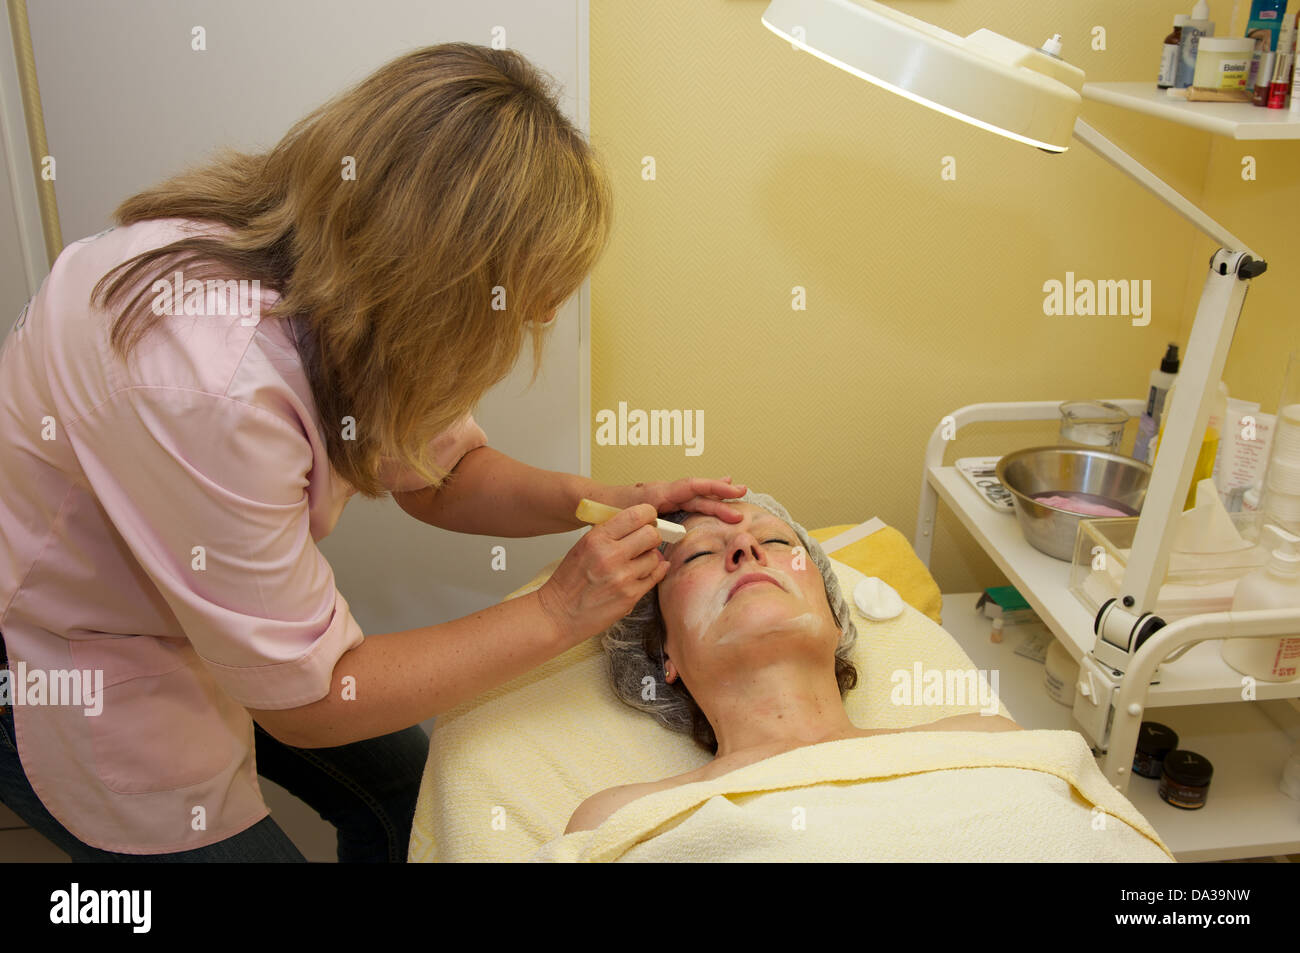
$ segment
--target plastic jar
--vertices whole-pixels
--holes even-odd
[[[1219,90],[1246,90],[1256,42],[1254,38],[1202,37],[1198,48],[1193,83],[1196,88]]]
[[[1160,797],[1172,806],[1189,810],[1199,809],[1205,806],[1213,770],[1211,763],[1204,757],[1194,752],[1178,749],[1166,754],[1158,790]]]
[[[1158,779],[1162,776],[1164,760],[1169,753],[1177,748],[1179,739],[1175,731],[1162,724],[1143,720],[1140,726],[1133,764],[1134,773],[1147,778]]]

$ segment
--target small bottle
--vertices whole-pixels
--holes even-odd
[[[1258,107],[1267,107],[1268,103],[1271,80],[1274,70],[1276,53],[1272,51],[1262,53],[1259,65],[1259,78],[1256,83],[1253,94],[1253,104]]]
[[[1173,29],[1169,36],[1165,38],[1162,55],[1161,65],[1158,78],[1158,89],[1167,89],[1176,85],[1182,36],[1182,28],[1190,21],[1190,14],[1180,14],[1175,16]]]
[[[1295,56],[1296,32],[1288,25],[1281,35],[1275,61],[1274,73],[1269,92],[1268,109],[1283,109],[1287,107],[1293,78],[1292,74]]]
[[[1152,439],[1156,434],[1162,419],[1169,389],[1173,386],[1180,366],[1177,344],[1170,342],[1159,369],[1151,372],[1146,406],[1140,420],[1132,456],[1141,462],[1150,464],[1153,455]]]
[[[1193,83],[1200,38],[1215,35],[1215,23],[1209,19],[1209,8],[1206,0],[1199,0],[1187,24],[1183,27],[1180,46],[1180,61],[1176,85],[1179,89],[1190,87]]]

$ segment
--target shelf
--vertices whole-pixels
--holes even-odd
[[[1093,616],[1068,589],[1070,564],[1042,553],[1026,542],[1014,513],[994,510],[954,467],[930,467],[927,472],[928,482],[1071,654],[1077,663],[1093,646]],[[1241,675],[1222,661],[1217,639],[1195,645],[1178,660],[1160,665],[1159,682],[1148,689],[1146,708],[1241,702]],[[1259,700],[1300,697],[1300,680],[1288,682],[1257,682],[1256,695]]]
[[[1159,799],[1156,780],[1133,776],[1125,795],[1157,831],[1179,861],[1208,861],[1270,856],[1300,851],[1300,803],[1278,790],[1281,769],[1293,743],[1257,705],[1238,701],[1234,704],[1165,708],[1152,717],[1179,733],[1180,746],[1206,756],[1215,768],[1205,808],[1187,812]],[[943,594],[943,625],[979,669],[999,673],[998,694],[1014,721],[1027,730],[1079,730],[1070,709],[1053,701],[1044,690],[1044,664],[1015,654],[1015,650],[1038,624],[1007,626],[1002,643],[990,642],[991,623],[975,606],[979,593]]]
[[[1300,139],[1300,116],[1287,110],[1266,109],[1247,103],[1188,102],[1170,97],[1153,82],[1123,82],[1119,83],[1086,83],[1081,90],[1084,97],[1239,140],[1283,140]]]
[[[1160,834],[1180,861],[1207,861],[1294,853],[1300,849],[1300,802],[1286,796],[1278,789],[1282,768],[1293,744],[1255,705],[1246,702],[1213,707],[1177,707],[1161,712],[1159,720],[1179,733],[1179,747],[1201,753],[1215,767],[1205,807],[1191,812],[1173,807],[1159,798],[1157,780],[1133,776],[1125,795]]]

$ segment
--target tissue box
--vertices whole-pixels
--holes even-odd
[[[1250,548],[1223,554],[1221,559],[1207,557],[1194,567],[1185,554],[1171,553],[1170,565],[1153,611],[1167,622],[1195,614],[1229,611],[1238,579],[1266,564],[1268,553],[1257,544],[1261,514],[1256,511],[1227,514],[1243,539],[1256,544]],[[1079,522],[1070,574],[1070,590],[1093,615],[1107,599],[1118,597],[1129,553],[1137,532],[1138,517],[1086,519]]]

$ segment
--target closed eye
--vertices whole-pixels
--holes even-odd
[[[683,565],[702,555],[712,552],[708,550],[702,550],[683,560]],[[773,538],[764,541],[764,544],[775,542],[790,545],[789,541],[781,538]]]

